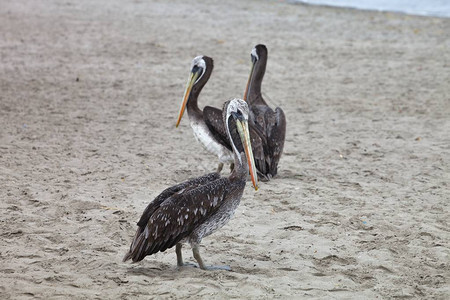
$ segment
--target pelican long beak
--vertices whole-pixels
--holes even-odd
[[[252,60],[252,65],[250,73],[246,87],[244,94],[243,100],[246,101],[247,101],[248,94],[253,73],[256,61],[257,60],[253,61]]]
[[[177,120],[176,127],[178,127],[184,113],[187,103],[189,97],[193,86],[197,79],[199,75],[199,73],[195,72],[191,72],[189,76],[189,78],[186,87],[182,103],[181,104],[179,115]]]
[[[248,126],[248,122],[245,120],[236,120],[237,129],[239,133],[246,156],[252,182],[253,186],[254,186],[255,190],[258,190],[258,181],[256,168],[252,151]]]

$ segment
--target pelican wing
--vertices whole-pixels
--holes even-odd
[[[209,182],[219,179],[220,175],[217,173],[212,173],[193,179],[189,180],[166,189],[161,193],[151,202],[148,205],[144,211],[137,225],[142,228],[145,227],[149,219],[156,209],[158,209],[163,202],[176,193],[188,189],[192,189],[198,187],[199,185],[203,185]]]
[[[286,129],[286,119],[283,111],[281,108],[277,107],[271,118],[271,122],[269,122],[267,130],[268,132],[268,139],[269,147],[272,158],[270,165],[270,172],[273,178],[277,173],[277,169],[279,160],[283,151],[285,139]]]
[[[262,105],[256,105],[251,107],[252,126],[261,139],[263,153],[255,154],[255,163],[259,173],[258,173],[262,179],[268,180],[276,175],[279,161],[284,147],[286,128],[286,119],[284,113],[281,108],[277,107],[274,112],[270,107]],[[253,144],[253,136],[252,139],[252,148]]]
[[[223,122],[223,113],[220,109],[209,106],[205,106],[203,110],[203,118],[210,131],[213,135],[216,140],[231,151],[232,151],[231,145],[228,137],[226,129]]]

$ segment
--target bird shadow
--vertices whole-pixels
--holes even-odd
[[[162,266],[160,267],[132,267],[128,268],[126,272],[128,275],[141,276],[152,277],[150,278],[159,277],[169,277],[170,274],[174,274],[178,271],[174,268],[167,266]]]

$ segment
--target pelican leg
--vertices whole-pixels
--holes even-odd
[[[200,268],[204,270],[206,270],[206,267],[200,255],[199,249],[198,245],[194,245],[192,248],[194,258],[195,258],[198,263]],[[221,162],[222,166],[224,165]]]
[[[177,243],[176,246],[177,264],[178,267],[189,266],[197,267],[195,266],[197,265],[190,263],[185,263],[183,262],[182,253],[182,245],[181,243]]]
[[[177,264],[179,267],[184,265],[182,255],[182,245],[181,243],[177,243],[176,246],[177,263]]]
[[[230,172],[232,172],[233,171],[235,166],[233,161],[230,165]]]
[[[198,243],[192,247],[193,253],[194,258],[196,259],[199,265],[200,269],[205,270],[222,270],[231,271],[231,268],[228,266],[206,266],[203,261],[200,255]]]
[[[223,167],[224,164],[221,162],[220,162],[217,169],[217,173],[220,173],[222,171]]]

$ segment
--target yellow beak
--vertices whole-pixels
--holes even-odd
[[[254,161],[250,139],[248,125],[247,121],[236,120],[237,129],[241,139],[244,149],[246,156],[252,182],[253,186],[254,186],[255,190],[258,190],[258,182],[257,173]]]
[[[178,127],[184,113],[187,103],[189,97],[193,86],[197,79],[199,75],[198,73],[193,73],[191,72],[189,76],[189,78],[186,87],[182,103],[181,104],[179,115],[177,120],[176,127]]]

